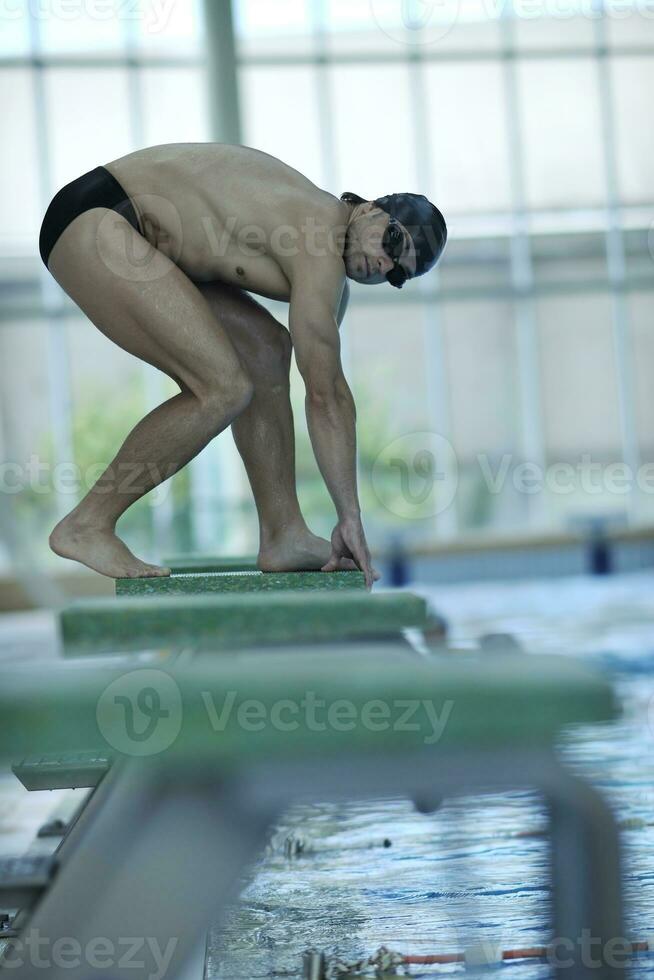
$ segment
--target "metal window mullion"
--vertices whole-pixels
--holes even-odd
[[[237,69],[237,59],[233,12],[233,0],[204,0],[204,14],[207,46],[206,50],[209,82],[209,109],[211,116],[211,138],[216,141],[234,144],[239,144],[242,140],[242,132]]]
[[[629,467],[631,474],[627,519],[632,524],[638,521],[640,506],[635,477],[641,462],[636,415],[634,375],[630,333],[630,314],[625,288],[627,279],[625,247],[620,212],[619,184],[615,151],[615,131],[612,98],[612,82],[608,61],[608,46],[603,0],[596,3],[603,16],[594,22],[596,46],[595,56],[600,94],[600,106],[607,198],[606,249],[609,282],[611,289],[611,306],[614,352],[623,461]]]
[[[468,302],[472,299],[479,300],[514,300],[518,293],[512,285],[453,287],[443,287],[438,293],[425,283],[426,288],[423,294],[418,288],[423,283],[417,283],[400,302],[382,295],[383,290],[369,290],[367,295],[357,294],[356,307],[394,309],[399,313],[406,306],[414,307],[420,304],[446,302],[450,303]],[[606,280],[578,279],[573,281],[561,280],[534,283],[534,296],[545,297],[587,294],[585,293],[609,294],[609,285]],[[10,306],[6,303],[0,307],[0,330],[4,323],[43,316],[43,305],[38,303]],[[625,293],[638,292],[652,293],[654,286],[651,274],[631,275],[625,286]],[[77,316],[76,309],[51,310],[52,318]],[[284,315],[276,307],[271,311],[281,319]]]
[[[139,59],[138,38],[135,19],[127,17],[122,20],[123,41],[127,57],[125,64],[127,75],[130,142],[132,151],[144,145],[145,122],[144,101],[142,78],[144,63]],[[162,554],[167,549],[170,538],[174,515],[171,490],[169,482],[162,490],[156,489],[146,495],[150,525],[150,534],[156,560],[161,560]],[[148,413],[165,400],[163,376],[149,365],[143,362],[139,365],[145,394],[146,409]]]
[[[96,55],[72,54],[59,55],[54,53],[45,55],[17,56],[0,56],[0,68],[61,68],[75,70],[118,68],[128,67],[131,58],[126,55],[107,56],[100,53]],[[152,67],[202,67],[205,63],[205,58],[198,56],[182,56],[167,55],[149,56],[138,54],[137,59],[140,64]]]
[[[329,71],[331,56],[327,49],[325,22],[325,0],[305,0],[306,9],[310,18],[314,47],[314,57],[311,63],[313,68],[319,125],[320,151],[323,168],[322,180],[325,186],[332,194],[339,195],[343,190],[343,176],[339,168],[336,150],[337,138],[333,120],[335,116],[332,92],[330,84]],[[349,377],[353,369],[350,335],[348,329],[341,329],[341,358],[345,374]]]
[[[314,44],[314,56],[309,63],[316,71],[316,90],[318,106],[321,157],[324,169],[323,178],[327,187],[334,193],[342,176],[339,171],[335,150],[336,140],[333,122],[333,100],[327,70],[332,61],[331,53],[327,49],[325,22],[325,0],[304,0],[311,22],[311,27]]]
[[[423,334],[427,396],[427,410],[430,425],[436,433],[452,445],[453,439],[451,403],[448,373],[446,367],[446,354],[442,310],[442,299],[439,292],[440,272],[437,266],[430,274],[430,283],[421,278],[417,284],[420,293],[423,313]],[[415,135],[416,144],[414,148],[419,187],[427,188],[434,170],[429,143],[426,134],[430,131],[425,93],[424,51],[414,52],[408,63],[413,131]],[[460,532],[460,514],[455,498],[453,504],[438,513],[433,520],[437,538],[453,538]],[[456,478],[456,473],[445,472],[446,485],[451,485]],[[451,458],[437,461],[440,468],[451,466]]]
[[[74,463],[72,391],[70,362],[64,317],[57,315],[63,306],[63,297],[60,289],[44,267],[39,264],[39,289],[47,332],[48,400],[52,431],[55,462]],[[37,63],[37,57],[41,50],[40,24],[31,6],[28,11],[30,35],[30,47],[33,61],[32,78],[36,131],[41,211],[44,213],[55,191],[49,147],[49,136],[44,74],[45,68],[43,62]],[[54,486],[53,490],[57,520],[61,518],[71,509],[69,498]]]
[[[506,60],[514,60],[517,56],[513,50],[473,49],[461,49],[448,51],[434,51],[426,50],[420,55],[424,62],[455,63]],[[405,63],[415,56],[412,52],[408,54],[401,52],[391,54],[381,51],[340,52],[336,51],[330,53],[330,62],[337,65],[358,64],[375,64],[380,65]],[[239,66],[258,67],[267,67],[297,65],[309,65],[315,63],[315,54],[291,52],[287,54],[255,54],[247,53],[239,56]],[[521,60],[545,61],[550,60],[574,60],[592,56],[592,47],[579,46],[561,49],[532,48],[521,47],[519,56]],[[614,54],[627,57],[651,57],[654,53],[654,45],[643,45],[628,47],[615,45],[612,50]],[[508,4],[502,14],[507,14]]]
[[[243,496],[243,472],[233,440],[224,432],[189,464],[191,507],[191,532],[194,546],[206,552],[219,547],[243,551],[245,531],[236,517],[240,508]],[[232,0],[204,0],[205,29],[209,87],[210,136],[213,141],[237,144],[242,142],[242,131],[237,70],[236,44]]]
[[[91,56],[82,54],[59,54],[53,53],[46,56],[0,55],[0,67],[31,67],[40,66],[69,68],[73,69],[115,67],[125,67],[127,56],[100,54]],[[316,64],[316,55],[292,52],[287,54],[236,54],[237,67],[266,67]],[[496,61],[502,58],[509,59],[515,57],[515,53],[490,49],[462,49],[449,51],[426,51],[421,55],[424,61],[452,62],[481,61]],[[382,50],[354,52],[331,51],[328,58],[331,64],[396,64],[405,62],[413,56],[401,52],[390,54]],[[523,60],[573,60],[592,56],[593,48],[580,46],[561,49],[521,48],[519,57]],[[197,67],[206,65],[207,59],[201,55],[185,55],[161,54],[140,57],[144,64],[159,67]],[[611,50],[614,56],[631,58],[650,57],[654,54],[654,46],[645,44],[629,46],[613,45]]]
[[[515,26],[512,3],[503,12],[501,26],[507,57],[503,60],[504,83],[509,141],[509,162],[513,202],[513,228],[510,259],[511,279],[514,295],[517,359],[517,377],[520,396],[521,446],[524,459],[544,471],[546,461],[543,432],[543,408],[541,391],[538,337],[538,323],[535,298],[535,285],[529,233],[525,183],[525,166],[520,118],[515,52]],[[549,516],[549,501],[544,493],[527,496],[528,523],[539,525],[547,524]]]

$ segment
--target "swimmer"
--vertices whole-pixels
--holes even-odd
[[[259,568],[264,571],[361,569],[369,589],[376,578],[361,518],[356,475],[355,404],[341,367],[339,331],[348,302],[348,279],[368,285],[388,283],[397,288],[432,268],[442,253],[448,233],[441,212],[422,195],[402,193],[369,200],[352,193],[333,196],[278,159],[249,147],[211,143],[163,145],[136,151],[79,177],[57,193],[46,212],[40,235],[40,254],[53,277],[98,329],[121,348],[169,375],[181,390],[137,423],[104,473],[80,503],[53,530],[49,543],[56,553],[112,577],[162,576],[170,570],[138,560],[116,534],[116,523],[129,506],[187,464],[221,431],[230,425],[253,491],[260,527]],[[335,506],[337,520],[330,542],[311,533],[303,517],[296,493],[293,419],[289,397],[289,370],[292,351],[305,385],[308,429],[318,466]],[[259,296],[289,303],[288,331],[254,297]]]

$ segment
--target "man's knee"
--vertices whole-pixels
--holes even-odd
[[[214,382],[200,386],[195,393],[203,408],[206,415],[218,423],[223,419],[225,414],[235,417],[247,408],[252,399],[254,392],[254,385],[248,374],[242,369],[231,372],[228,378],[223,378],[221,382]]]
[[[228,387],[228,403],[230,412],[235,415],[239,414],[246,409],[252,400],[255,390],[253,382],[249,376],[245,371],[240,371],[235,379],[230,379]]]

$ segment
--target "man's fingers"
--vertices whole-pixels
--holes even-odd
[[[357,548],[356,552],[354,555],[356,561],[360,569],[364,574],[366,587],[369,591],[371,589],[375,579],[373,577],[373,571],[371,565],[370,557],[366,550]]]
[[[371,557],[367,549],[368,548],[363,548],[361,554],[360,567],[364,574],[367,589],[371,590],[373,585],[376,580],[375,573],[372,567],[371,561]]]
[[[339,557],[333,554],[328,561],[321,569],[322,572],[332,572],[338,569],[339,563]]]
[[[332,556],[326,565],[322,567],[321,571],[326,572],[337,571],[354,571],[358,570],[358,566],[355,561],[350,558]]]
[[[332,554],[329,560],[321,570],[329,572],[337,569],[348,570],[359,569],[364,575],[366,588],[370,591],[375,581],[379,580],[380,576],[372,566],[372,562],[363,531],[362,527],[354,527],[347,525],[337,525],[332,534]]]

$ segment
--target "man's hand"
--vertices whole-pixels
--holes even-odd
[[[321,570],[327,572],[335,571],[341,566],[341,559],[352,559],[364,575],[367,589],[371,589],[374,582],[381,577],[372,566],[371,558],[362,524],[360,519],[346,519],[338,523],[331,536],[332,554],[327,564]]]

